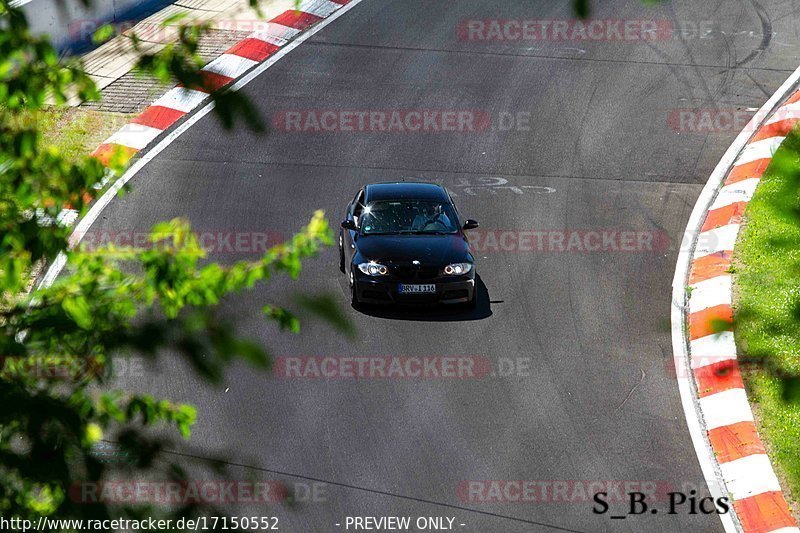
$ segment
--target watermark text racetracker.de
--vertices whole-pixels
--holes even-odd
[[[483,42],[521,43],[540,42],[572,43],[593,42],[638,43],[650,43],[675,39],[685,39],[708,38],[717,33],[714,21],[675,21],[668,19],[627,19],[603,18],[585,19],[489,18],[491,19],[468,19],[460,21],[455,29],[459,41],[478,43]]]
[[[479,109],[286,109],[275,112],[272,122],[274,131],[282,133],[371,133],[376,134],[409,133],[439,134],[446,133],[479,133],[491,131],[508,132],[517,131],[526,132],[532,130],[532,113],[528,111],[502,111],[495,113]]]
[[[532,358],[527,356],[511,357],[494,357],[462,355],[434,356],[382,356],[378,355],[360,356],[330,355],[326,356],[277,356],[273,363],[273,371],[276,377],[283,379],[364,380],[465,380],[494,378],[524,378],[531,376]]]
[[[68,492],[70,500],[79,504],[103,503],[108,504],[148,504],[164,506],[180,506],[194,504],[217,505],[259,504],[290,502],[326,502],[328,495],[328,485],[323,482],[297,482],[287,483],[277,480],[158,480],[152,481],[125,479],[93,482],[87,481],[78,481],[72,484]]]

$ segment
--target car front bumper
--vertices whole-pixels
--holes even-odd
[[[420,280],[406,281],[395,279],[383,279],[365,276],[359,276],[354,281],[359,302],[371,304],[429,305],[434,304],[456,304],[467,303],[472,300],[475,289],[474,271],[470,277],[464,276],[453,278],[439,278],[431,280]],[[436,288],[436,293],[406,294],[400,294],[398,290],[401,283],[406,284],[433,284]]]

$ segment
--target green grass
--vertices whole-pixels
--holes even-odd
[[[40,132],[42,145],[55,145],[66,159],[73,160],[79,156],[89,154],[108,137],[131,119],[133,115],[118,113],[103,112],[81,107],[53,107],[33,113],[27,113],[22,120],[32,120],[36,122]]]
[[[756,413],[758,428],[781,480],[784,491],[796,511],[800,500],[800,130],[794,129],[775,155],[746,211],[745,223],[736,246],[734,259],[735,327],[747,392]]]

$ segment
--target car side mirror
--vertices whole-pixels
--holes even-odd
[[[356,226],[354,221],[352,220],[346,219],[348,220],[344,220],[340,223],[342,228],[355,231],[356,230]]]
[[[474,229],[479,227],[479,225],[477,221],[473,219],[467,219],[464,224],[463,229],[465,230],[469,230]]]

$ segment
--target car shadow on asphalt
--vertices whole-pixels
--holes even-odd
[[[373,317],[394,320],[444,322],[481,320],[492,316],[491,302],[488,290],[481,277],[476,275],[476,287],[478,300],[474,309],[470,309],[457,306],[385,306],[360,304],[353,309],[363,314]]]

